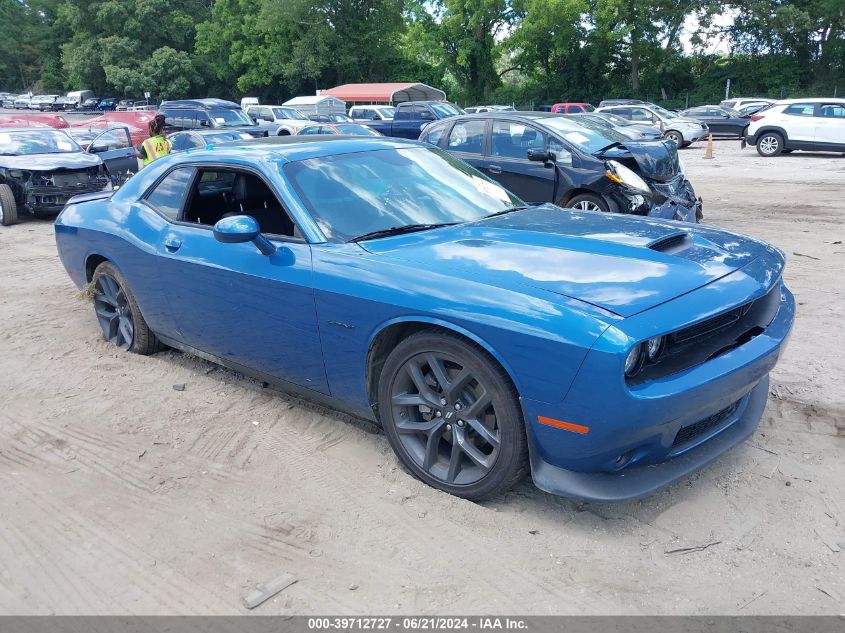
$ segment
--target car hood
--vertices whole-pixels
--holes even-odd
[[[61,169],[84,169],[102,164],[100,157],[83,152],[75,152],[62,154],[46,154],[19,156],[0,156],[0,166],[12,169],[18,169],[28,171],[51,171]]]
[[[665,140],[648,139],[637,141],[627,141],[622,147],[617,146],[599,155],[603,159],[626,159],[629,154],[638,165],[641,176],[663,182],[671,180],[680,173],[680,166],[677,146],[673,142]]]
[[[690,292],[736,271],[766,252],[776,254],[775,250],[759,242],[719,230],[648,218],[565,210],[553,205],[543,205],[476,222],[365,242],[360,245],[372,253],[438,273],[517,290],[539,289],[588,303],[623,317],[628,317]],[[783,263],[781,255],[774,255],[779,270]]]

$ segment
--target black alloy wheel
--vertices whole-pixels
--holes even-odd
[[[96,269],[92,280],[94,295],[94,307],[96,316],[104,338],[111,343],[122,349],[144,355],[152,354],[161,349],[161,345],[155,335],[148,327],[143,317],[132,293],[120,272],[110,262],[103,262]]]
[[[480,500],[505,491],[524,474],[527,461],[527,450],[521,412],[515,392],[505,373],[479,348],[449,333],[433,331],[413,335],[399,344],[389,356],[382,371],[379,389],[379,415],[391,445],[404,465],[418,478],[437,488],[465,498]]]

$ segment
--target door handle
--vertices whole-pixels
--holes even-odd
[[[502,168],[498,165],[488,165],[488,170],[492,173],[496,174],[500,174],[502,172]]]
[[[173,237],[169,237],[165,239],[164,245],[166,249],[170,252],[174,252],[178,251],[182,244],[181,240],[177,238]]]

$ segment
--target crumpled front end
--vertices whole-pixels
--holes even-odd
[[[689,180],[681,173],[668,182],[662,182],[649,179],[645,179],[653,191],[652,206],[648,213],[649,216],[695,223],[703,220],[703,202],[701,197],[697,197]]]
[[[77,170],[36,171],[21,174],[21,178],[16,182],[20,200],[27,209],[34,214],[50,215],[60,212],[67,202],[74,196],[101,191],[112,187],[111,180],[103,165]]]

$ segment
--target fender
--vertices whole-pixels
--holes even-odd
[[[404,315],[381,323],[371,332],[367,342],[367,350],[372,350],[373,344],[377,336],[386,329],[394,325],[405,323],[425,323],[444,328],[462,335],[476,343],[491,355],[505,371],[519,393],[523,392],[514,376],[513,369],[487,341],[470,331],[449,321],[421,315]],[[364,358],[364,371],[366,375],[366,364],[369,358]]]

